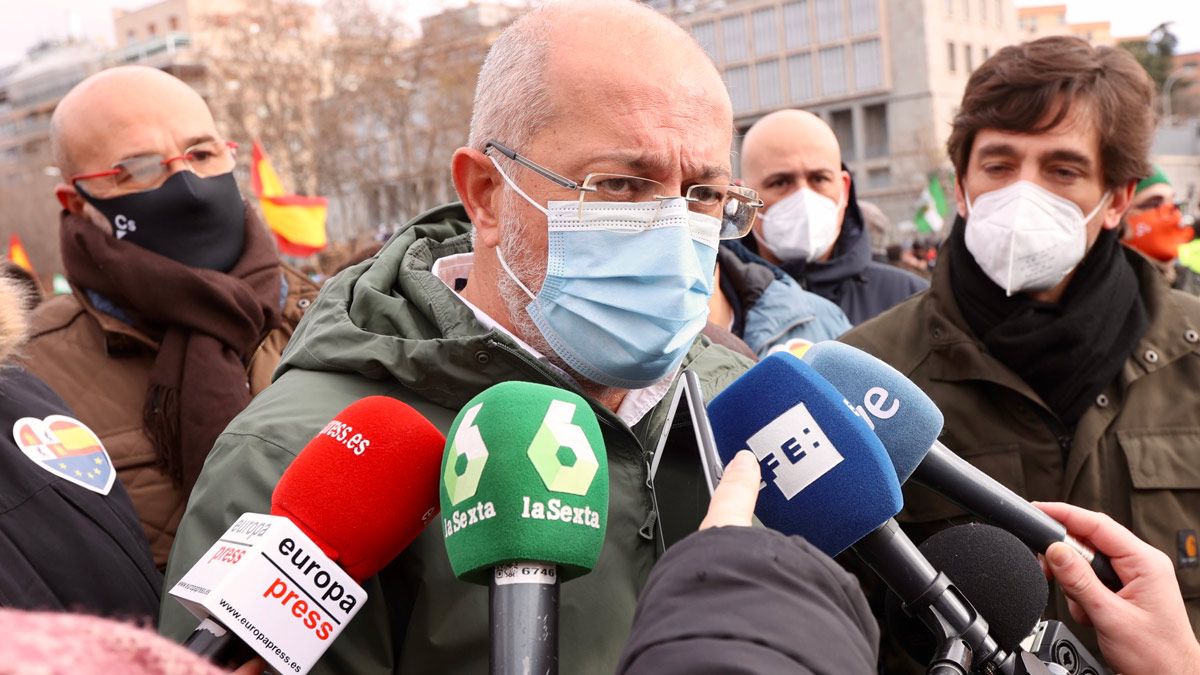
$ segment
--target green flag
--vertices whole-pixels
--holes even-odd
[[[928,183],[917,202],[917,210],[914,221],[918,232],[924,234],[932,234],[942,229],[947,211],[947,205],[946,198],[936,174],[930,174]]]

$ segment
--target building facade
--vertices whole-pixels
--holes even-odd
[[[932,172],[948,174],[949,164],[943,148],[970,72],[1001,47],[1021,41],[1013,0],[729,0],[722,2],[660,1],[649,3],[669,15],[692,34],[714,60],[730,91],[738,133],[743,134],[754,122],[770,112],[785,108],[802,108],[824,117],[841,143],[843,160],[853,173],[860,198],[875,202],[894,223],[912,219],[917,199]]]

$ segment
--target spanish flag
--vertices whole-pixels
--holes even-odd
[[[270,229],[275,235],[281,252],[288,255],[306,257],[324,248],[327,242],[325,224],[328,204],[326,197],[314,197],[286,194],[278,175],[257,140],[252,144],[252,159],[251,182],[254,193],[259,198],[264,217]]]
[[[16,233],[12,233],[10,237],[7,256],[8,260],[27,271],[32,277],[37,278],[27,252]]]

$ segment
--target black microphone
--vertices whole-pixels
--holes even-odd
[[[989,632],[1005,651],[1016,651],[1035,627],[1047,606],[1048,584],[1035,557],[1019,539],[1004,530],[985,524],[968,524],[945,529],[931,536],[918,547],[932,565],[944,573],[988,622]],[[888,625],[906,651],[919,663],[928,663],[936,646],[926,628],[905,613],[902,603],[895,593],[888,592],[885,604]]]

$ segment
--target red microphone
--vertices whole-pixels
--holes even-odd
[[[220,664],[236,653],[239,641],[248,644],[271,665],[297,674],[307,671],[354,613],[364,593],[354,585],[373,576],[412,543],[439,511],[439,477],[446,438],[431,422],[403,402],[384,396],[371,396],[349,405],[321,430],[287,468],[272,494],[271,516],[244,514],[170,592],[202,621],[183,646]],[[306,551],[305,537],[320,550]]]
[[[291,520],[322,549],[325,554],[358,582],[372,577],[415,539],[440,509],[438,483],[445,438],[437,428],[408,405],[386,396],[371,396],[351,404],[321,430],[286,470],[272,494],[271,513]]]

